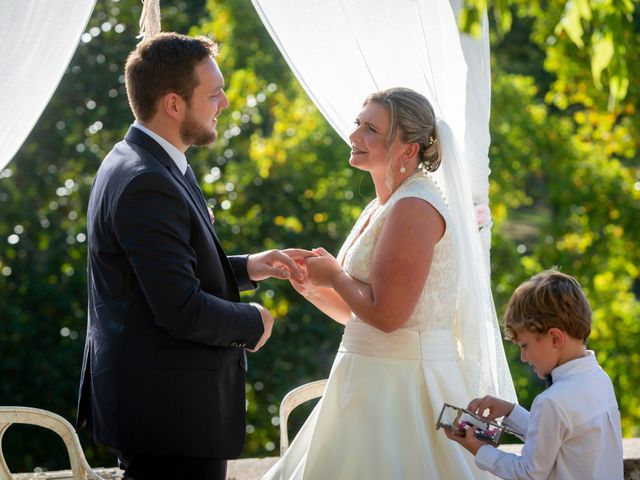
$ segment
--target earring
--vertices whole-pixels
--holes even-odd
[[[406,170],[405,166],[401,166],[400,171],[399,169],[400,173],[405,173],[406,171]]]

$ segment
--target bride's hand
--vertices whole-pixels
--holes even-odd
[[[311,250],[318,256],[312,257],[307,257],[305,261],[307,269],[307,274],[310,281],[314,286],[321,287],[332,287],[333,279],[341,272],[342,268],[334,257],[323,248],[318,248]]]

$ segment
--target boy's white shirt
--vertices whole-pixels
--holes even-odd
[[[540,479],[577,480],[600,479],[623,480],[623,458],[620,416],[611,380],[598,364],[593,351],[588,351],[587,356],[567,362],[552,371],[553,384],[534,399],[530,413],[518,404],[504,422],[516,431],[525,432],[525,442],[520,455],[510,454],[488,445],[480,447],[474,460],[477,466],[505,479]]]

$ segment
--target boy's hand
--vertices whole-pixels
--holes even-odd
[[[514,408],[515,404],[499,398],[488,395],[484,397],[475,399],[470,402],[467,409],[490,420],[506,416],[510,414]],[[485,417],[484,413],[487,409],[490,412]]]
[[[450,439],[461,445],[473,455],[475,456],[480,448],[488,443],[482,441],[475,437],[476,427],[471,427],[466,430],[464,435],[457,434],[450,430],[446,428],[443,429],[446,436]]]

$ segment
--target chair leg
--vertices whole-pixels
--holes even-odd
[[[12,423],[2,423],[0,426],[0,478],[5,478],[12,479],[11,474],[4,458],[2,447],[2,442],[3,436],[6,431],[11,424]]]

